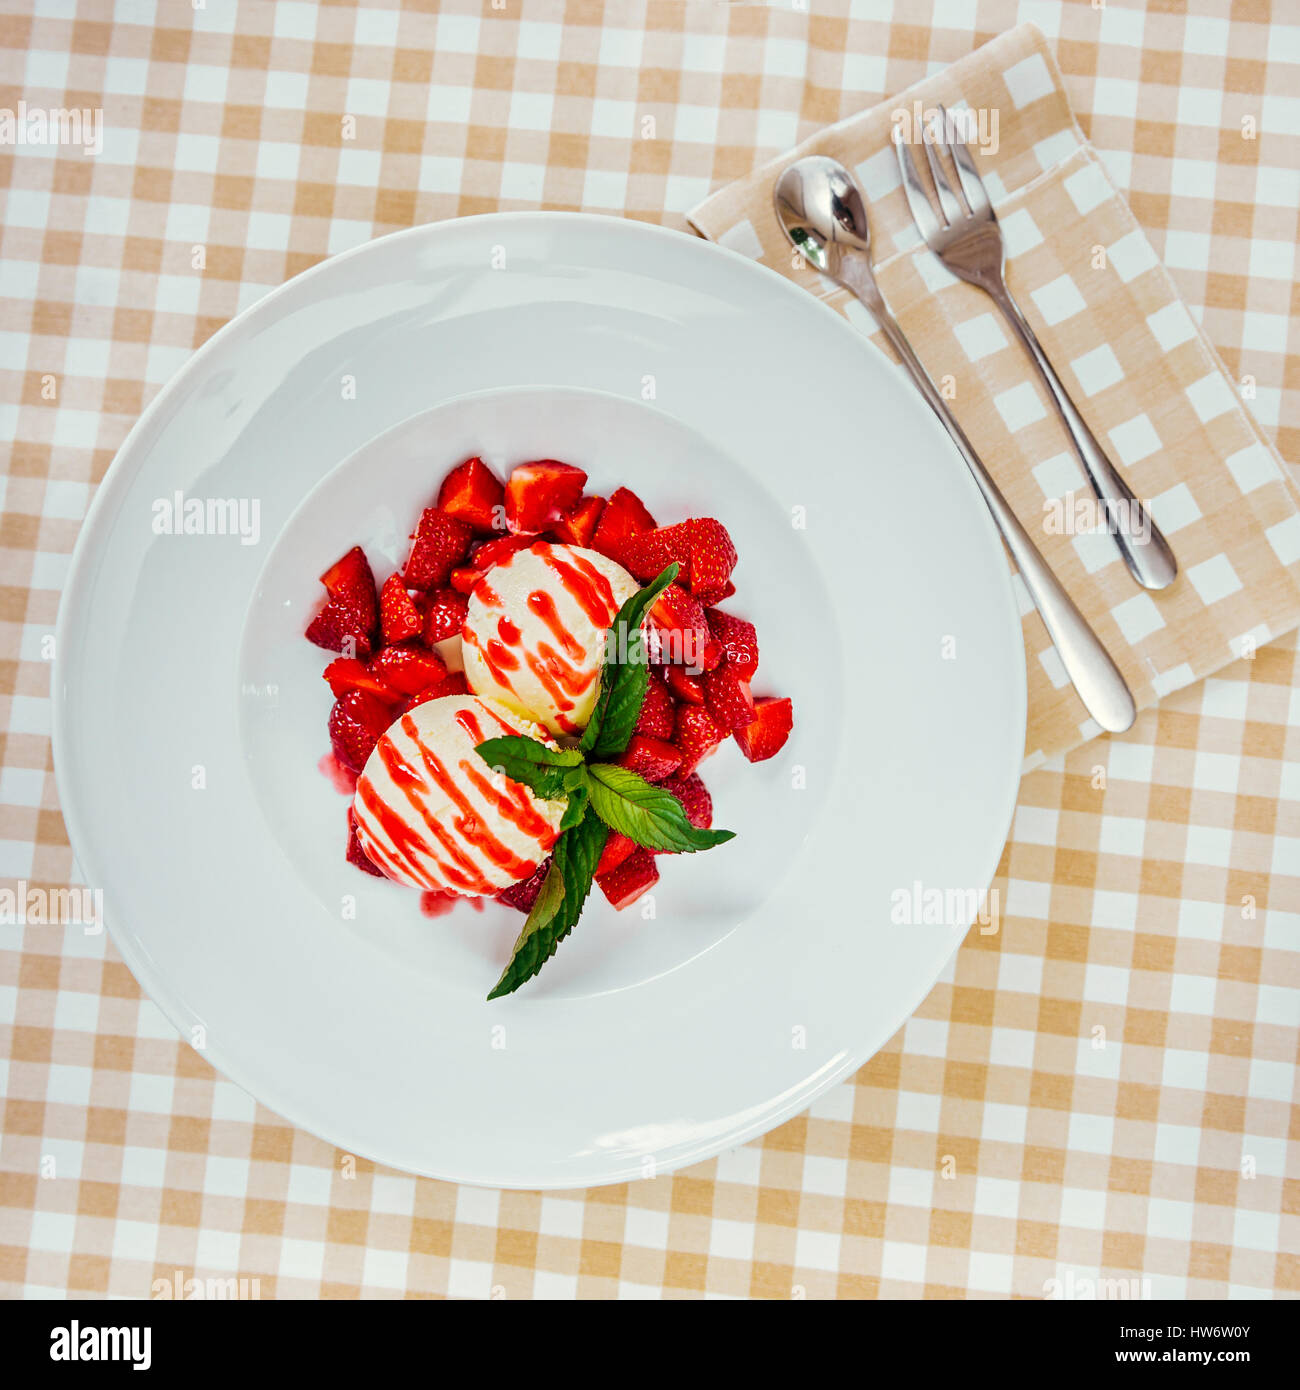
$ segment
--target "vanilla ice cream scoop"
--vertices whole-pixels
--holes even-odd
[[[367,856],[388,877],[411,886],[469,896],[491,895],[531,875],[552,850],[566,803],[539,799],[529,788],[493,770],[475,750],[486,739],[521,733],[550,743],[543,729],[492,702],[469,696],[450,696],[424,702],[400,717],[378,741],[358,780],[353,808],[358,839]]]
[[[621,605],[641,587],[624,568],[600,553],[584,548],[539,541],[489,569],[470,595],[462,636],[465,675],[471,690],[545,726],[553,735],[579,735],[590,719],[597,698],[607,632]]]

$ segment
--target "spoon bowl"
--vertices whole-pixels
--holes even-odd
[[[869,253],[869,225],[858,184],[847,167],[827,156],[806,156],[789,165],[779,176],[773,192],[776,217],[788,239],[816,269],[838,280],[843,251],[855,252],[866,258]]]

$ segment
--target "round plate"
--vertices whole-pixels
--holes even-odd
[[[187,1040],[264,1104],[346,1150],[424,1175],[494,1186],[561,1189],[654,1175],[730,1148],[794,1115],[882,1046],[935,983],[995,868],[1015,801],[1025,728],[1023,649],[1007,564],[982,502],[937,421],[875,349],[809,294],[740,256],[688,236],[617,219],[539,212],[470,218],[392,235],[331,260],[275,291],[216,334],[146,410],[102,483],[77,546],[59,615],[54,764],[72,845],[126,963]],[[319,771],[330,697],[319,675],[328,658],[300,635],[323,593],[315,577],[350,544],[364,544],[381,581],[401,561],[406,535],[447,468],[473,452],[504,468],[528,458],[555,456],[588,468],[594,492],[632,486],[662,521],[712,514],[729,526],[741,556],[731,608],[757,623],[762,660],[754,690],[793,697],[796,729],[778,758],[751,767],[730,742],[700,769],[735,840],[703,855],[664,857],[654,894],[618,915],[595,893],[581,923],[540,976],[511,999],[485,1002],[521,919],[497,904],[426,920],[417,895],[360,875],[343,861],[346,802]]]

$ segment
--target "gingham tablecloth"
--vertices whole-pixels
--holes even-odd
[[[141,994],[106,937],[67,927],[0,925],[0,1287],[6,1295],[150,1295],[154,1282],[242,1276],[260,1296],[1083,1296],[1098,1277],[1153,1296],[1294,1296],[1300,1289],[1296,1065],[1300,1027],[1300,709],[1292,637],[1147,710],[1124,740],[1092,742],[1028,774],[996,884],[1005,910],[997,935],[973,934],[914,1018],[855,1078],[764,1139],[681,1173],[623,1187],[545,1196],[454,1187],[378,1168],[292,1128],[211,1070]],[[189,353],[242,306],[320,258],[399,226],[502,208],[586,208],[684,227],[687,208],[815,129],[896,92],[1026,18],[1052,42],[1074,108],[1196,315],[1290,465],[1300,456],[1300,358],[1295,281],[1300,165],[1300,16],[1284,3],[1158,5],[949,0],[776,5],[457,0],[430,14],[339,4],[42,3],[0,18],[0,110],[103,109],[103,150],[0,143],[0,446],[6,450],[0,559],[0,887],[77,884],[50,768],[48,688],[58,590],[90,495],[138,412]]]

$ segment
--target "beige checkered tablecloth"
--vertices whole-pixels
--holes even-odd
[[[292,1128],[213,1072],[145,999],[105,936],[0,924],[0,1286],[6,1295],[149,1294],[153,1280],[240,1275],[269,1296],[1041,1296],[1104,1276],[1155,1296],[1295,1296],[1300,1290],[1296,1064],[1300,1024],[1300,714],[1294,636],[1165,697],[1122,739],[1092,741],[1030,772],[999,872],[1002,931],[972,936],[914,1018],[855,1078],[764,1139],[678,1174],[624,1187],[548,1195],[459,1188],[376,1168]],[[911,0],[758,5],[648,0],[454,0],[434,10],[222,0],[39,4],[0,18],[0,443],[6,452],[0,547],[0,886],[77,883],[50,770],[50,640],[64,571],[91,493],[140,409],[199,342],[267,289],[330,253],[411,223],[505,208],[585,208],[678,226],[706,195],[830,124],[920,80],[1027,18],[1044,29],[1075,112],[1184,298],[1289,467],[1300,458],[1300,311],[1295,282],[1300,171],[1300,16],[1286,3],[1128,3]],[[26,107],[103,109],[102,150],[4,142],[3,112]]]

